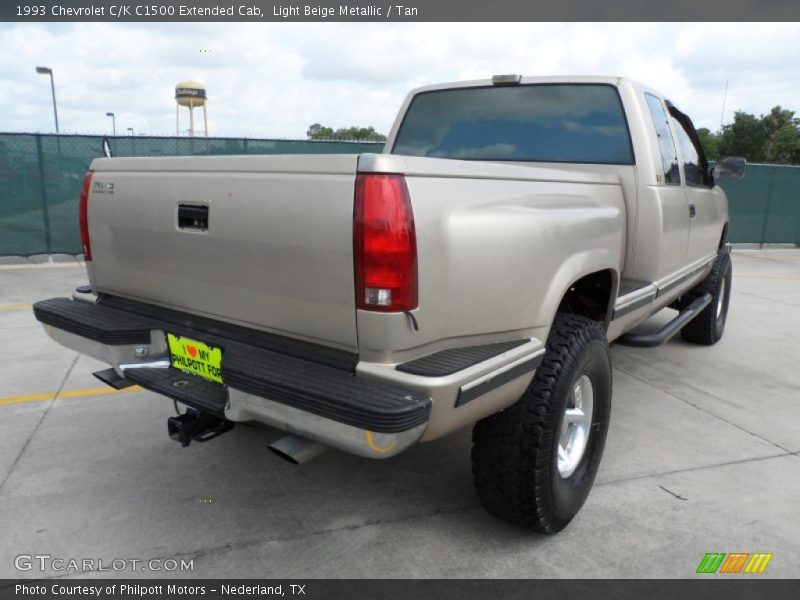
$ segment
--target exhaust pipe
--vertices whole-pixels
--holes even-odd
[[[285,460],[293,464],[298,465],[302,464],[323,453],[329,447],[320,443],[295,435],[289,434],[280,438],[268,446],[269,450]]]

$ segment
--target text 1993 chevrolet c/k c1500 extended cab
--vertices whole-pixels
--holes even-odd
[[[37,302],[33,311],[55,341],[112,365],[96,375],[114,387],[138,384],[184,405],[186,411],[167,420],[171,436],[184,444],[216,437],[237,422],[265,423],[288,432],[271,449],[299,464],[329,446],[371,458],[384,458],[474,423],[472,458],[477,495],[490,512],[511,522],[548,533],[564,528],[584,503],[598,469],[608,428],[612,388],[608,342],[654,347],[678,332],[689,342],[713,345],[723,334],[731,289],[727,200],[714,179],[742,176],[744,160],[725,157],[710,170],[691,120],[655,91],[630,80],[613,77],[524,78],[505,74],[489,80],[430,86],[411,92],[398,115],[383,154],[142,158],[99,158],[91,164],[80,201],[81,233],[91,291]],[[643,334],[631,330],[665,306],[679,311],[660,331]]]

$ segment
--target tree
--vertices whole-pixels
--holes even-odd
[[[770,163],[781,164],[800,164],[800,129],[795,118],[792,122],[785,124],[772,135],[768,144],[765,155],[766,161]]]
[[[769,114],[762,117],[764,123],[768,133],[768,139],[765,150],[765,158],[767,162],[783,164],[800,164],[800,119],[795,118],[794,111],[786,110],[776,105]]]
[[[733,123],[724,126],[721,135],[717,136],[717,155],[729,155],[742,156],[751,162],[763,162],[787,164],[800,164],[800,119],[795,117],[795,112],[775,105],[768,114],[759,117],[740,111],[735,113]],[[709,148],[713,146],[711,139],[715,136],[709,132],[709,145],[705,146],[706,141],[698,130],[707,152],[711,156]]]
[[[382,142],[386,141],[386,136],[378,132],[372,127],[359,127],[355,126],[347,128],[339,128],[334,131],[332,128],[323,126],[319,123],[315,123],[310,126],[307,131],[308,138],[314,140],[336,140],[359,141],[367,141]]]
[[[713,133],[707,128],[701,128],[697,130],[699,138],[708,160],[716,160],[719,156],[719,134]]]
[[[307,137],[310,139],[327,139],[333,136],[333,129],[328,127],[324,127],[318,123],[314,123],[308,128],[307,133]]]
[[[734,122],[724,126],[721,134],[718,148],[720,155],[735,156],[743,156],[750,162],[763,162],[765,158],[765,148],[768,137],[768,131],[762,119],[748,113],[737,111],[734,116]]]
[[[794,117],[794,111],[787,110],[778,105],[772,108],[770,113],[761,117],[767,132],[768,137],[771,137],[786,126],[794,124],[796,125],[797,121]]]

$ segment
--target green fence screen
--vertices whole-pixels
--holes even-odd
[[[736,181],[727,181],[719,182],[728,195],[730,218],[729,241],[736,243],[792,243],[800,246],[800,167],[750,164],[746,167],[744,179]]]
[[[27,255],[43,253],[64,253],[75,254],[81,251],[77,219],[77,204],[83,177],[91,161],[103,155],[102,148],[103,136],[24,134],[0,133],[0,255]],[[228,155],[233,154],[345,154],[383,151],[383,144],[339,141],[306,141],[226,138],[118,136],[108,138],[114,156]]]
[[[79,253],[80,245],[77,223],[77,203],[83,176],[91,160],[102,155],[102,136],[25,134],[0,133],[0,255],[27,255],[43,253]],[[764,165],[748,165],[744,180],[721,183],[729,197],[731,218],[729,240],[735,243],[800,243],[800,167]],[[302,141],[261,139],[119,136],[109,138],[114,156],[153,156],[255,154],[318,154],[380,152],[383,144],[334,141]]]

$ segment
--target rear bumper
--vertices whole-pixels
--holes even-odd
[[[138,314],[89,302],[57,298],[35,303],[33,312],[53,339],[63,345],[111,365],[120,375],[148,389],[204,411],[220,415],[232,421],[257,421],[359,455],[375,458],[392,457],[420,440],[430,417],[432,401],[427,395],[354,375],[349,371],[302,359],[205,332],[201,328],[188,332],[178,323],[173,324]],[[165,332],[176,330],[222,348],[222,375],[225,385],[213,383],[171,368]]]

